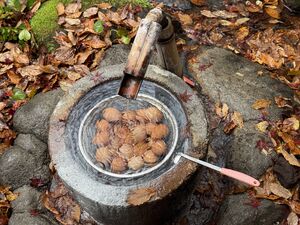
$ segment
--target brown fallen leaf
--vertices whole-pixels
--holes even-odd
[[[278,183],[271,183],[270,186],[271,192],[276,195],[285,199],[288,199],[292,197],[292,193],[287,189],[283,187],[283,186]]]
[[[89,47],[89,49],[88,47],[85,51],[78,53],[75,57],[75,61],[78,63],[76,64],[81,64],[85,63],[85,62],[89,56],[93,53],[94,53],[94,50],[93,49]]]
[[[186,103],[191,100],[192,94],[188,94],[187,90],[182,93],[180,94],[179,95],[180,100]]]
[[[92,8],[88,8],[85,12],[84,10],[83,17],[90,17],[96,15],[98,12],[98,8],[96,7],[90,7]]]
[[[261,131],[259,132],[265,133],[269,125],[270,124],[266,121],[261,121],[263,122],[258,122],[260,123],[256,124],[256,130]]]
[[[72,71],[69,71],[68,73],[68,77],[71,81],[75,81],[81,78],[81,77],[80,73]]]
[[[30,66],[21,67],[23,68],[18,68],[17,71],[22,77],[28,77],[29,80],[35,80],[37,76],[43,73],[43,71],[42,71],[40,66],[38,65],[28,65]]]
[[[106,47],[106,42],[101,40],[100,39],[98,36],[94,35],[90,40],[85,40],[83,43],[88,46],[96,49],[102,48]]]
[[[300,149],[295,143],[293,139],[289,134],[282,132],[277,132],[278,136],[282,138],[284,142],[288,145],[289,148],[291,153],[294,155],[300,155]]]
[[[65,18],[65,22],[69,24],[70,25],[78,25],[82,22],[79,21],[81,20],[79,19]]]
[[[276,19],[280,19],[280,14],[281,10],[277,7],[272,5],[266,5],[264,9],[267,14],[272,17]]]
[[[130,192],[128,195],[127,199],[127,203],[131,205],[137,206],[149,201],[157,195],[157,191],[155,189],[151,188],[142,188]]]
[[[234,112],[231,118],[234,123],[240,128],[243,128],[244,122],[243,124],[243,119],[242,115],[238,112],[234,111]]]
[[[229,110],[229,108],[227,104],[226,103],[222,104],[222,107],[220,103],[217,103],[215,107],[216,114],[222,119],[225,119],[227,117]]]
[[[13,84],[19,84],[19,83],[22,78],[20,75],[16,74],[13,70],[9,70],[8,72],[7,70],[7,75],[10,80]]]
[[[237,126],[237,124],[235,122],[231,121],[229,122],[225,125],[225,126],[223,130],[226,134],[230,134]]]
[[[81,4],[79,3],[72,3],[68,5],[67,5],[65,9],[65,12],[67,15],[72,14],[78,12],[81,8]]]
[[[29,56],[28,58],[27,54],[23,53],[18,47],[16,47],[12,49],[11,52],[11,53],[13,57],[15,62],[22,64],[28,65],[29,63]]]
[[[65,12],[65,8],[63,3],[59,2],[56,7],[56,8],[58,15],[59,16],[63,15]]]
[[[282,146],[278,147],[276,150],[277,152],[282,154],[285,159],[290,163],[288,164],[295,166],[300,167],[300,163],[298,159],[292,154],[290,154],[282,148]]]
[[[3,63],[9,62],[13,62],[14,59],[10,51],[6,51],[8,52],[0,53],[0,62]]]
[[[287,218],[288,225],[298,225],[300,221],[299,220],[299,219],[296,213],[292,212],[291,211]]]
[[[193,4],[198,6],[202,6],[206,4],[206,0],[191,0],[191,4],[192,2]]]
[[[211,11],[207,10],[201,10],[200,13],[204,16],[210,18],[216,18],[216,17]]]
[[[192,25],[193,23],[192,17],[187,14],[179,13],[178,15],[180,22],[184,25]]]
[[[275,102],[279,108],[288,107],[288,108],[292,108],[291,104],[291,100],[290,98],[286,98],[281,96],[276,96],[275,98]]]
[[[297,131],[299,128],[299,121],[295,116],[291,116],[293,117],[288,118],[283,121],[283,124],[282,131],[287,132],[292,130]]]
[[[110,9],[112,7],[109,3],[103,2],[97,5],[100,9]]]
[[[256,100],[252,106],[252,108],[257,109],[255,110],[267,108],[270,106],[271,102],[270,100],[263,99],[260,99]]]
[[[237,41],[243,41],[249,34],[249,28],[245,26],[243,27],[241,27],[236,34]]]

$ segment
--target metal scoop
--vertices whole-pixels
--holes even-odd
[[[204,166],[217,171],[221,173],[222,174],[235,179],[252,186],[259,186],[260,184],[260,182],[254,178],[246,174],[233,170],[225,168],[222,168],[209,163],[195,158],[190,156],[183,153],[179,153],[175,156],[174,161],[174,163],[178,163],[181,157],[183,157],[189,160]]]

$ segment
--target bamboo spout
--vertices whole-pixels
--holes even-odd
[[[182,71],[182,67],[178,69],[172,69],[170,65],[175,65],[177,68],[180,63],[176,45],[174,39],[174,32],[171,26],[170,21],[165,18],[161,9],[155,8],[150,11],[144,19],[142,19],[130,52],[128,58],[126,66],[124,70],[124,76],[119,89],[118,94],[124,97],[131,99],[135,99],[137,96],[144,77],[149,63],[152,52],[156,43],[158,42],[157,47],[162,63],[162,67],[176,73],[181,76]],[[175,61],[174,57],[170,60],[165,59],[170,57],[170,51],[172,55],[175,55]],[[164,42],[167,35],[168,37],[167,43],[172,43],[167,45],[166,46]],[[168,51],[167,50],[170,46],[175,49]],[[163,28],[164,33],[161,33]]]

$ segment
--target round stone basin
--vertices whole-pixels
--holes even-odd
[[[50,121],[49,146],[50,154],[58,175],[70,190],[83,209],[89,213],[95,220],[106,225],[139,225],[162,224],[173,219],[186,209],[189,203],[189,199],[193,190],[197,167],[194,163],[181,159],[176,165],[173,160],[177,153],[182,152],[200,158],[204,157],[206,152],[206,144],[207,126],[201,101],[193,90],[178,77],[171,73],[154,66],[149,67],[139,93],[137,100],[128,100],[116,95],[121,81],[124,65],[104,67],[95,73],[80,80],[69,90],[56,107]],[[140,171],[118,174],[105,170],[98,165],[94,158],[96,146],[92,144],[92,139],[95,134],[95,123],[100,117],[101,111],[106,107],[115,107],[121,110],[126,109],[137,109],[154,105],[164,113],[164,122],[168,125],[170,132],[166,140],[168,152],[155,166],[146,168]],[[128,196],[133,192],[142,188],[154,190],[156,195],[144,203],[139,205],[129,205]],[[179,96],[183,93],[191,95],[190,100],[186,102],[181,102]]]

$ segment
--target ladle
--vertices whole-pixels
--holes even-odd
[[[260,184],[260,182],[254,178],[246,174],[233,170],[225,168],[222,168],[209,163],[195,158],[190,156],[183,153],[179,153],[175,156],[174,161],[177,164],[179,161],[181,157],[183,157],[189,160],[204,166],[217,171],[221,173],[222,174],[235,179],[252,186],[259,186]]]

